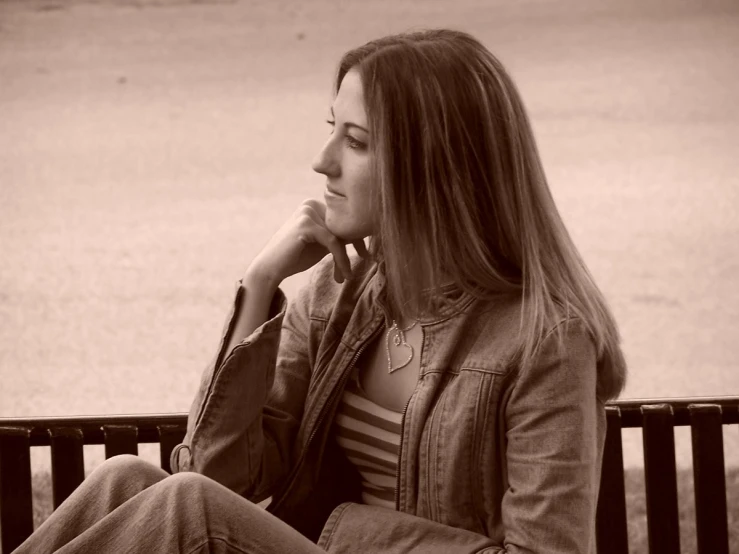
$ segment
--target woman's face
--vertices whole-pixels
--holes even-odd
[[[356,70],[350,70],[343,79],[331,110],[330,126],[333,128],[328,140],[313,163],[313,169],[327,177],[326,189],[324,193],[326,204],[326,225],[329,231],[338,237],[347,241],[361,239],[373,233],[371,201],[373,182],[370,173],[370,157],[368,128],[361,79]]]

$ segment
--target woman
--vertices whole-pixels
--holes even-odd
[[[18,551],[201,552],[410,552],[433,553],[502,552],[595,553],[594,525],[605,431],[604,403],[623,391],[626,370],[613,317],[577,252],[553,203],[521,99],[503,67],[476,39],[462,32],[436,30],[385,37],[348,52],[340,62],[327,142],[313,165],[326,179],[325,201],[306,200],[253,261],[240,283],[218,355],[205,372],[189,414],[185,439],[171,454],[172,475],[133,456],[117,456],[100,465]],[[287,307],[280,281],[315,265],[311,281]],[[267,511],[253,504],[272,496]],[[346,253],[350,242],[360,256]]]

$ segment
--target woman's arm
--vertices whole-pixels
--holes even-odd
[[[207,476],[243,496],[254,486],[253,479],[261,463],[263,439],[262,412],[274,377],[282,327],[287,309],[287,300],[279,287],[267,301],[267,312],[265,316],[241,312],[242,308],[261,304],[264,299],[254,298],[259,290],[243,286],[240,281],[216,356],[203,372],[198,389],[189,409],[186,433],[182,443],[176,446],[170,457],[172,472],[193,471]],[[234,337],[235,329],[247,327],[243,320],[255,323],[261,316],[265,321],[241,340]]]
[[[244,290],[239,304],[236,308],[238,315],[228,343],[223,353],[223,359],[227,358],[235,346],[251,334],[268,319],[270,304],[275,292],[279,287],[279,283],[276,283],[256,270],[250,268],[240,283]]]
[[[290,465],[295,434],[299,426],[314,360],[310,359],[310,320],[308,315],[313,280],[288,307],[284,293],[277,287],[285,278],[319,264],[326,271],[332,270],[338,283],[351,276],[351,266],[346,250],[346,242],[333,235],[325,225],[325,204],[309,198],[288,219],[252,262],[245,278],[241,282],[215,359],[205,370],[189,413],[184,441],[173,450],[170,461],[173,472],[194,471],[207,476],[242,495],[256,501],[268,496],[271,488],[287,471]],[[366,254],[362,240],[355,242],[355,247]]]
[[[502,520],[507,543],[506,552],[534,552],[590,554],[595,552],[595,522],[606,427],[605,405],[597,396],[597,356],[594,342],[581,319],[571,319],[560,323],[563,343],[561,349],[554,329],[543,342],[536,357],[529,368],[521,372],[512,389],[505,408],[507,448],[506,452],[508,487],[502,498]]]

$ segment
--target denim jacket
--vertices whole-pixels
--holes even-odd
[[[374,552],[595,554],[595,518],[606,425],[604,404],[596,395],[597,368],[595,346],[579,319],[561,317],[542,341],[534,362],[523,371],[517,361],[517,333],[520,321],[520,299],[508,294],[484,302],[449,284],[438,297],[441,316],[421,321],[423,335],[418,383],[404,410],[396,490],[396,510],[361,504],[359,475],[339,449],[331,433],[334,414],[351,369],[363,350],[390,324],[384,305],[385,279],[375,263],[351,256],[354,277],[340,285],[333,280],[333,260],[329,255],[314,268],[311,280],[289,304],[280,288],[273,297],[268,320],[224,357],[244,290],[240,286],[215,359],[206,369],[188,415],[185,440],[171,452],[172,471],[194,471],[209,477],[256,503],[272,496],[268,510],[332,553]],[[564,325],[564,349],[559,349],[552,330]]]

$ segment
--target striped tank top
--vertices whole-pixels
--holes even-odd
[[[336,440],[350,461],[356,466],[362,481],[362,503],[379,506],[395,509],[395,490],[402,418],[402,414],[382,407],[368,399],[358,380],[356,367],[348,382],[336,414],[335,423]]]

